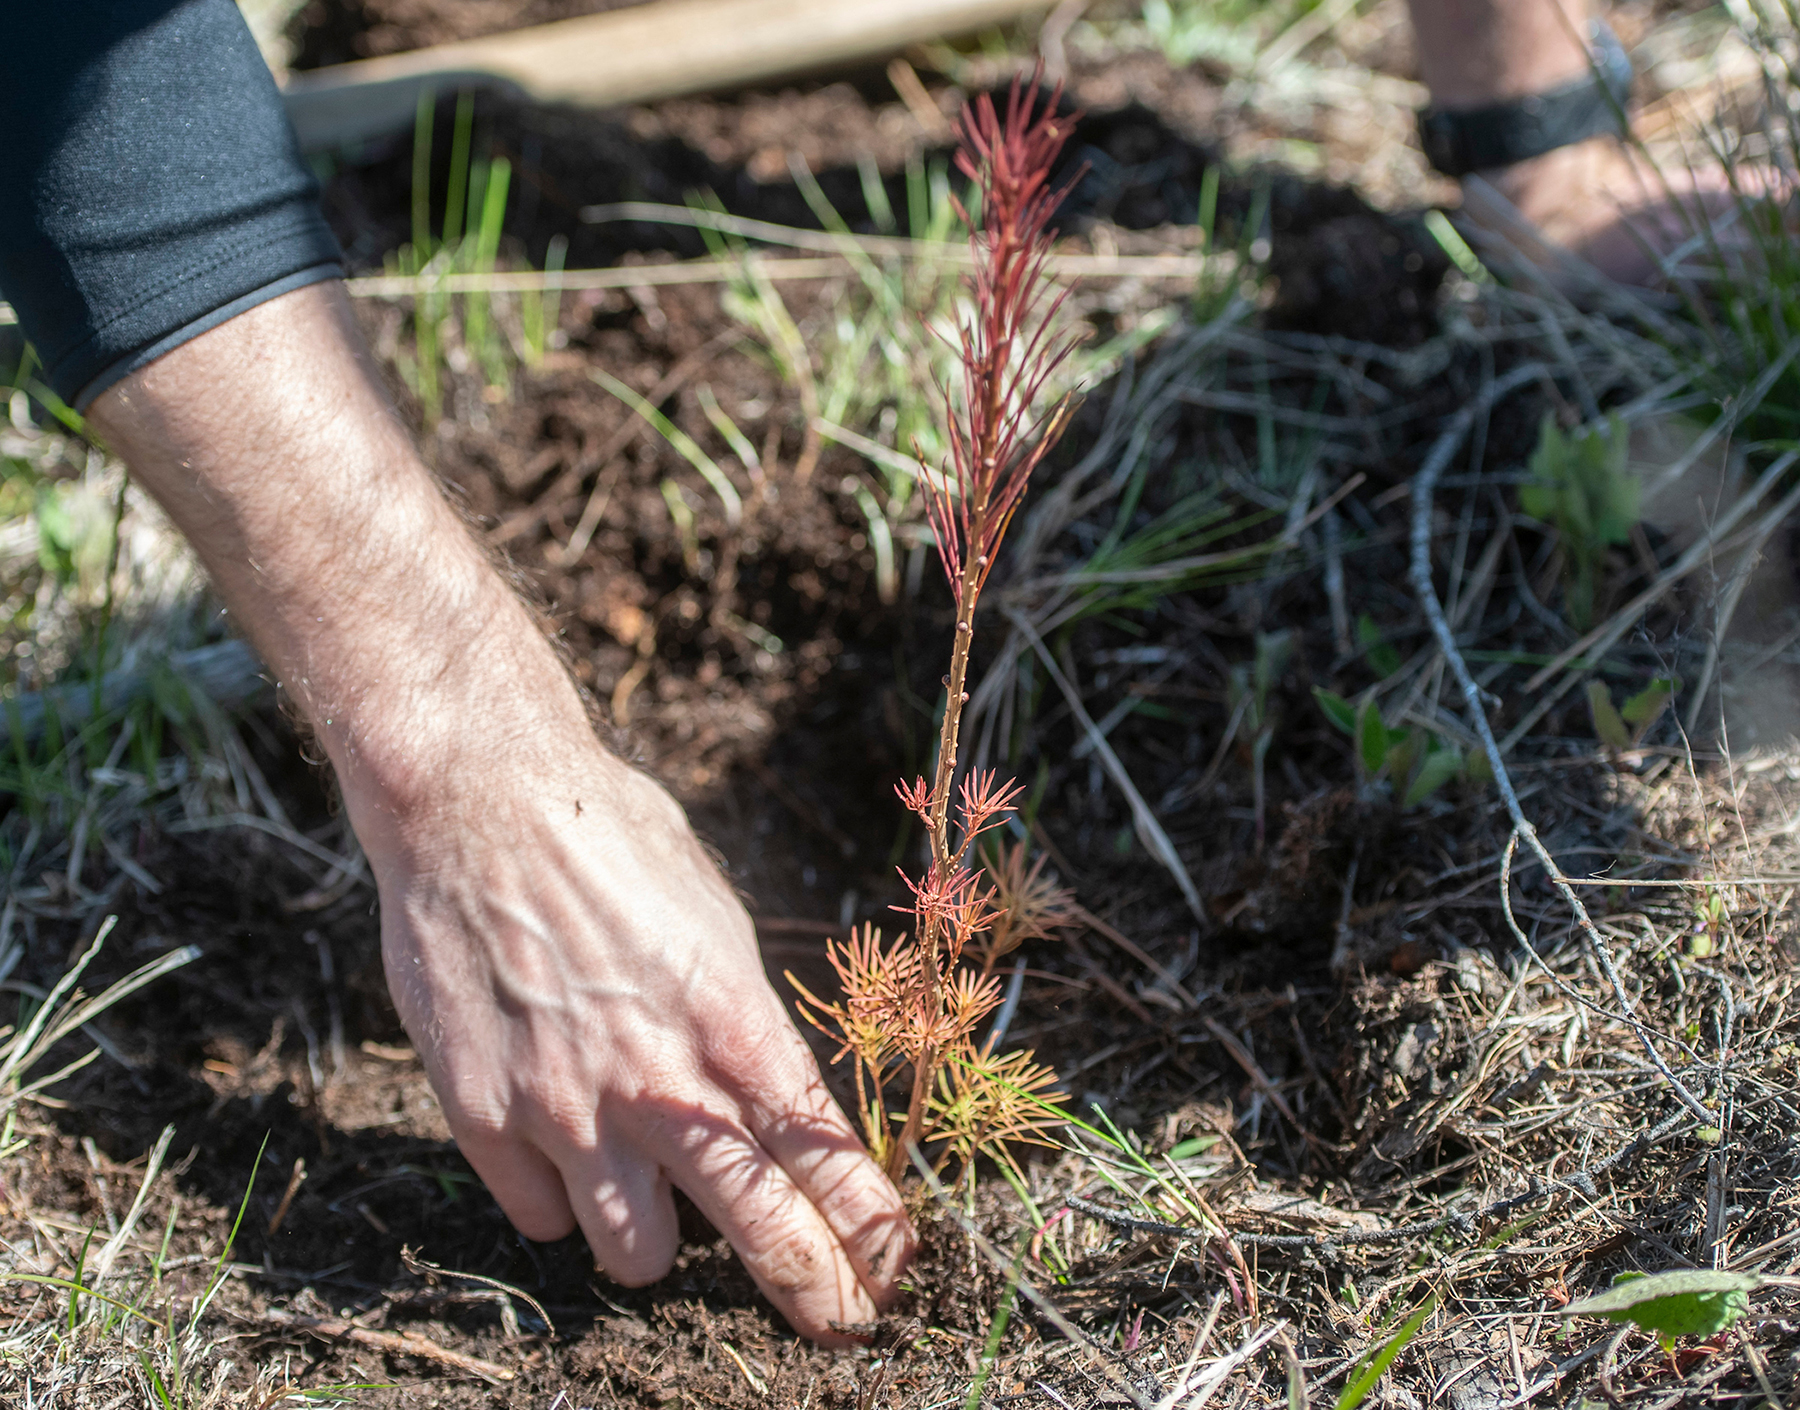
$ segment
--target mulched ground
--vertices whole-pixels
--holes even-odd
[[[1456,1191],[1496,1199],[1530,1176],[1592,1164],[1670,1115],[1652,1082],[1619,1097],[1604,1073],[1632,1061],[1629,1031],[1566,998],[1590,978],[1544,877],[1522,867],[1513,902],[1558,980],[1522,977],[1491,879],[1510,827],[1488,791],[1453,789],[1415,810],[1356,782],[1347,747],[1311,701],[1315,684],[1351,694],[1376,680],[1365,649],[1345,642],[1314,533],[1279,568],[1083,620],[1056,644],[1093,704],[1133,701],[1108,740],[1157,808],[1206,903],[1201,926],[1142,842],[1067,707],[1038,676],[1005,752],[1038,800],[1033,836],[1086,906],[1174,977],[1175,987],[1099,931],[1033,947],[1013,1039],[1057,1066],[1072,1093],[1177,1162],[1235,1231],[1314,1238],[1296,1247],[1179,1239],[1062,1215],[1028,1272],[1092,1341],[1068,1341],[1038,1305],[1020,1302],[988,1403],[1081,1406],[1158,1400],[1191,1353],[1216,1358],[1275,1313],[1291,1330],[1245,1356],[1234,1403],[1278,1403],[1291,1355],[1323,1391],[1429,1272],[1467,1318],[1397,1370],[1391,1403],[1497,1407],[1550,1373],[1555,1308],[1627,1267],[1690,1258],[1707,1228],[1708,1147],[1685,1127],[1622,1163],[1610,1200],[1559,1211],[1556,1237],[1476,1257],[1444,1240],[1349,1248],[1345,1231],[1395,1228]],[[120,891],[121,922],[96,978],[191,940],[207,955],[98,1025],[120,1054],[68,1083],[7,1178],[5,1235],[44,1267],[73,1266],[82,1228],[122,1218],[142,1154],[171,1123],[177,1168],[151,1195],[144,1227],[170,1226],[171,1285],[197,1291],[252,1174],[257,1178],[215,1324],[238,1368],[279,1363],[293,1386],[380,1382],[366,1405],[948,1405],[964,1398],[1008,1283],[981,1240],[1010,1252],[1034,1225],[997,1180],[983,1180],[967,1229],[920,1197],[926,1244],[907,1296],[868,1351],[826,1354],[793,1341],[698,1215],[685,1209],[682,1260],[657,1288],[627,1291],[599,1279],[582,1244],[521,1241],[461,1163],[384,993],[371,891],[258,832],[145,832],[134,854],[163,892]],[[886,915],[910,841],[891,786],[924,764],[951,617],[934,569],[896,607],[881,603],[862,516],[843,483],[862,463],[828,447],[806,479],[796,398],[704,287],[567,297],[561,347],[498,404],[462,377],[426,454],[551,611],[576,673],[721,853],[755,914],[770,970],[818,978],[823,937]],[[1268,185],[1271,295],[1242,344],[1192,355],[1214,381],[1159,421],[1139,521],[1178,505],[1184,465],[1223,466],[1239,508],[1274,501],[1266,454],[1278,447],[1290,500],[1311,454],[1313,504],[1356,473],[1366,477],[1340,504],[1349,605],[1408,660],[1427,645],[1404,575],[1409,481],[1441,421],[1527,353],[1505,328],[1464,333],[1446,259],[1412,217],[1382,214],[1349,190],[1277,174]],[[811,225],[784,155],[799,150],[853,224],[862,208],[855,153],[871,151],[891,179],[932,140],[887,97],[836,85],[598,116],[485,103],[479,141],[516,166],[508,229],[534,263],[560,232],[573,267],[701,254],[699,240],[661,226],[580,226],[580,205],[714,190],[738,215]],[[1670,859],[1635,874],[1673,875],[1780,817],[1784,776],[1728,792],[1686,774],[1672,720],[1634,760],[1597,759],[1581,695],[1546,715],[1520,786],[1559,857]],[[1165,236],[1197,208],[1217,85],[1138,61],[1075,78],[1088,115],[1073,147],[1091,169],[1065,217],[1079,240]],[[1794,1066],[1780,972],[1794,949],[1784,904],[1734,898],[1731,962],[1764,978],[1736,1019],[1762,1088],[1738,1088],[1736,1249],[1784,1238],[1799,1185],[1780,1093]],[[704,437],[696,389],[708,385],[762,454],[735,529],[697,491],[691,541],[672,523],[661,485],[700,480],[586,376],[602,365]],[[1470,581],[1502,513],[1490,473],[1516,469],[1560,393],[1553,383],[1496,407],[1442,505],[1443,568]],[[1743,1393],[1764,1372],[1791,1387],[1792,1360],[1758,1371],[1736,1343],[1672,1368],[1641,1338],[1550,1376],[1549,1401],[1596,1383],[1616,1396]],[[1652,942],[1686,922],[1669,892],[1616,890],[1595,909],[1619,945],[1643,944],[1645,1021],[1718,1037],[1718,1008]],[[1484,648],[1539,655],[1562,644],[1521,602],[1555,598],[1559,566],[1547,537],[1524,525],[1469,591]],[[358,267],[372,269],[407,235],[409,163],[399,149],[332,178],[326,204]],[[308,64],[478,32],[492,17],[386,4],[308,12]],[[336,852],[353,845],[277,715],[246,720],[242,743],[301,832]],[[1248,737],[1228,746],[1233,670],[1283,627],[1295,648],[1270,697],[1278,731],[1258,802]],[[1046,487],[1106,442],[1115,409],[1171,355],[1172,338],[1085,401]],[[57,974],[77,937],[48,880],[25,913],[30,978]],[[1034,1195],[1046,1215],[1071,1191],[1108,1198],[1092,1164],[1063,1154],[1033,1166]],[[1674,599],[1627,658],[1634,669],[1691,628],[1692,599]],[[1640,561],[1615,563],[1614,600],[1644,581],[1668,546],[1652,526]],[[365,321],[378,348],[403,345],[405,309],[371,302]],[[1227,177],[1220,209],[1228,233],[1258,202],[1259,181]],[[594,495],[604,511],[574,562],[563,548]],[[1282,427],[1240,409],[1251,390],[1290,414]],[[515,1379],[488,1386],[454,1356],[503,1365]],[[1145,1204],[1176,1225],[1196,1217],[1153,1188]],[[1494,1311],[1535,1314],[1522,1351]],[[506,13],[532,21],[603,6],[546,5]],[[990,620],[976,659],[999,660],[1006,633]],[[1064,542],[1071,555],[1100,541],[1104,517]],[[1780,1320],[1761,1323],[1761,1346],[1797,1344]],[[1599,1111],[1578,1153],[1557,1133]],[[531,1304],[425,1264],[518,1287]],[[32,1290],[12,1289],[3,1306],[26,1317]],[[826,293],[791,301],[803,326]]]

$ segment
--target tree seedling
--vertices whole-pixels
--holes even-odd
[[[1056,111],[1061,89],[1040,109],[1036,79],[1028,88],[1015,80],[1003,119],[985,94],[965,112],[958,165],[979,190],[981,222],[971,238],[975,263],[973,311],[957,335],[960,395],[946,398],[947,467],[922,473],[929,519],[957,610],[934,778],[901,785],[898,796],[924,825],[930,853],[923,877],[910,877],[912,932],[887,943],[873,924],[826,948],[845,997],[828,1003],[799,986],[801,1015],[840,1044],[837,1056],[852,1058],[859,1114],[870,1151],[897,1183],[914,1149],[936,1144],[938,1169],[955,1155],[968,1167],[984,1151],[1014,1171],[1008,1141],[1043,1141],[1060,1120],[1054,1074],[1027,1051],[997,1054],[975,1029],[1002,1001],[993,963],[1063,903],[1047,897],[1042,876],[1004,857],[997,885],[981,866],[976,841],[1011,815],[1022,789],[988,770],[957,781],[958,748],[976,606],[1031,476],[1068,421],[1067,401],[1041,415],[1033,410],[1038,394],[1072,347],[1049,331],[1061,299],[1046,299],[1044,267],[1053,239],[1047,224],[1066,191],[1050,186],[1050,171],[1074,124]],[[1033,897],[1037,916],[1002,915],[1004,905]],[[906,1091],[903,1109],[889,1109],[889,1087]]]
[[[1565,599],[1571,623],[1582,632],[1592,625],[1598,578],[1610,547],[1625,543],[1639,518],[1639,489],[1626,467],[1628,441],[1624,423],[1615,413],[1603,424],[1564,432],[1548,412],[1541,424],[1539,442],[1528,464],[1532,480],[1520,489],[1520,504],[1527,514],[1556,530],[1564,558]]]
[[[1588,683],[1588,700],[1596,737],[1606,747],[1620,751],[1637,747],[1682,687],[1679,676],[1653,679],[1647,687],[1628,698],[1621,707],[1615,707],[1608,687],[1598,680]]]

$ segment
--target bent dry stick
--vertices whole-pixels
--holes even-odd
[[[1413,590],[1461,690],[1475,732],[1482,745],[1516,834],[1523,838],[1574,915],[1580,931],[1606,975],[1622,1013],[1675,1097],[1705,1126],[1718,1126],[1719,1120],[1669,1068],[1644,1025],[1630,1015],[1633,1006],[1609,950],[1583,903],[1524,813],[1482,703],[1481,693],[1455,640],[1433,583],[1431,560],[1432,495],[1439,478],[1477,419],[1507,394],[1545,374],[1544,366],[1534,363],[1516,368],[1484,389],[1483,394],[1458,413],[1433,446],[1413,483],[1410,576]]]

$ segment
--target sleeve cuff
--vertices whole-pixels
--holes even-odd
[[[285,276],[235,299],[190,322],[152,343],[112,363],[80,389],[71,403],[78,412],[85,412],[95,398],[114,384],[195,337],[262,303],[301,287],[343,277],[342,267],[336,262],[318,264]]]

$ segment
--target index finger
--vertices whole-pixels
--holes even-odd
[[[833,1328],[872,1321],[877,1309],[855,1266],[818,1209],[779,1162],[721,1099],[716,1110],[695,1106],[680,1116],[661,1105],[654,1129],[643,1131],[647,1146],[668,1173],[734,1247],[762,1291],[800,1333],[828,1346],[855,1345],[858,1340]]]

